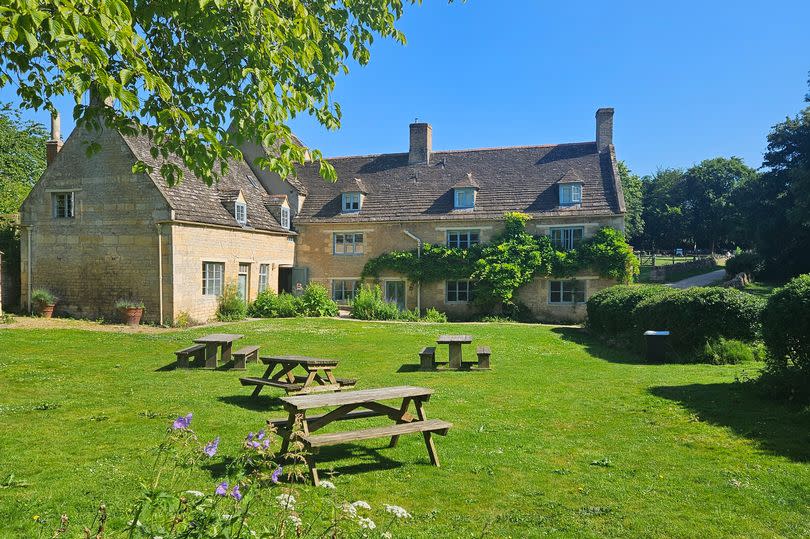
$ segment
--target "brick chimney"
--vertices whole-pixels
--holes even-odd
[[[613,124],[614,108],[601,108],[596,111],[596,142],[599,153],[605,150],[613,143]]]
[[[432,149],[432,129],[429,123],[412,123],[410,126],[410,143],[408,164],[429,164],[430,160],[430,156]]]
[[[61,139],[60,128],[60,117],[58,112],[52,114],[51,119],[51,130],[50,139],[46,143],[46,163],[49,167],[54,161],[63,144]]]

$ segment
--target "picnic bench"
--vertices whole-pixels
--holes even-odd
[[[305,356],[291,355],[280,356],[260,357],[260,361],[268,366],[262,377],[248,377],[240,378],[240,383],[244,386],[255,386],[251,396],[256,397],[265,386],[275,387],[284,389],[287,393],[297,395],[331,391],[339,391],[346,387],[351,387],[356,384],[356,380],[347,378],[335,378],[333,371],[338,366],[338,360],[314,358]],[[306,375],[296,375],[293,371],[298,368],[306,372]]]
[[[194,340],[193,342],[205,345],[205,368],[217,368],[217,352],[221,346],[221,355],[220,360],[224,363],[231,361],[231,354],[233,342],[244,337],[243,335],[233,334],[211,334]]]
[[[449,367],[452,369],[459,369],[462,365],[462,344],[471,344],[473,339],[471,335],[441,335],[436,340],[437,344],[447,344],[449,348]]]
[[[191,365],[189,359],[193,357],[194,366],[200,366],[204,360],[204,354],[206,347],[204,344],[195,344],[191,346],[175,352],[176,358],[176,364],[177,368],[189,368]]]
[[[258,360],[258,354],[260,347],[257,345],[249,345],[241,348],[233,353],[234,369],[243,370],[246,368],[246,362],[250,361],[257,362]]]
[[[432,434],[446,435],[453,424],[439,419],[427,419],[424,406],[433,393],[432,389],[410,386],[399,386],[334,393],[285,397],[281,399],[289,418],[267,421],[282,436],[281,455],[287,452],[296,421],[300,421],[301,432],[295,434],[308,451],[306,460],[314,485],[319,486],[318,472],[313,451],[322,447],[370,439],[390,437],[389,447],[395,447],[402,434],[422,433],[431,463],[438,467],[439,461]],[[333,422],[380,416],[385,416],[395,422],[391,425],[322,434],[314,434]],[[318,415],[306,416],[311,409],[332,408],[328,412]],[[400,400],[399,406],[391,406],[382,402]],[[412,402],[417,416],[408,411]]]

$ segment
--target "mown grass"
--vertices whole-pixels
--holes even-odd
[[[754,374],[760,365],[645,365],[633,356],[598,345],[578,328],[511,324],[409,324],[300,319],[239,323],[215,329],[246,334],[242,342],[260,344],[264,353],[296,353],[341,359],[339,375],[359,378],[358,388],[407,384],[431,387],[437,391],[427,406],[428,415],[455,423],[449,435],[436,440],[442,468],[430,467],[421,436],[406,436],[394,450],[382,439],[326,450],[319,457],[323,472],[333,468],[340,497],[406,506],[414,515],[400,537],[531,537],[549,535],[579,537],[810,536],[810,413],[761,400],[733,380]],[[233,454],[247,431],[258,429],[267,417],[283,416],[274,391],[252,403],[234,371],[170,370],[174,351],[210,329],[197,329],[157,334],[124,334],[64,329],[44,330],[0,329],[0,483],[11,474],[23,484],[0,489],[0,537],[33,537],[33,514],[52,521],[64,512],[76,523],[89,523],[100,500],[107,504],[113,529],[123,527],[128,507],[149,472],[150,455],[172,417],[193,410],[195,430],[204,438],[222,435],[221,452]],[[416,352],[442,332],[470,332],[477,343],[491,345],[494,369],[489,372],[418,372],[406,367],[417,362]],[[216,469],[193,475],[188,488],[211,490],[216,483]],[[247,372],[258,376],[263,366],[251,364]]]

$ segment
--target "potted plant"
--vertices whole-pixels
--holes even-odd
[[[116,302],[116,307],[121,314],[122,321],[126,324],[132,326],[136,326],[140,324],[144,309],[144,304],[142,301],[127,299],[121,299]]]
[[[57,299],[51,292],[45,289],[37,289],[32,292],[32,296],[31,298],[38,315],[46,318],[50,318],[52,317]]]

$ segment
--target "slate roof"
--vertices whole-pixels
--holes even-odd
[[[121,135],[136,158],[154,167],[155,171],[150,176],[175,212],[175,219],[205,224],[209,224],[290,234],[290,232],[282,227],[264,205],[265,201],[270,195],[243,160],[230,160],[228,173],[216,184],[210,187],[193,174],[179,159],[170,157],[169,161],[178,165],[184,173],[183,182],[170,188],[158,171],[163,162],[161,158],[153,159],[150,153],[151,144],[148,137]],[[247,225],[243,228],[225,207],[224,203],[235,201],[240,190],[243,194],[247,207]]]
[[[595,141],[553,145],[431,152],[429,165],[422,164],[408,165],[408,153],[328,158],[338,174],[337,183],[326,182],[319,175],[317,165],[307,164],[298,168],[298,178],[309,193],[296,220],[300,222],[339,222],[483,219],[500,219],[507,211],[521,211],[536,217],[563,216],[614,215],[624,213],[624,203],[613,147],[599,154]],[[559,206],[558,181],[573,175],[583,182],[583,204],[574,206]],[[341,193],[354,185],[357,177],[368,190],[361,212],[341,213]],[[468,173],[479,188],[474,209],[454,210],[453,205],[453,186],[468,183]]]

